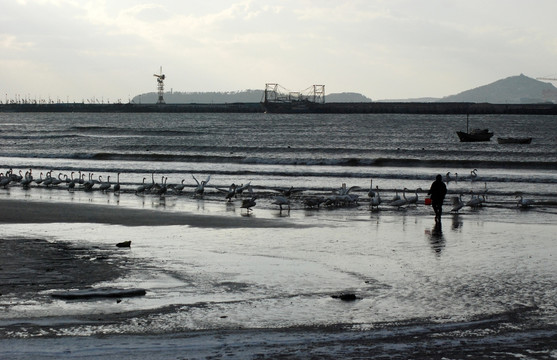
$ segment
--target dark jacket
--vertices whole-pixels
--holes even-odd
[[[447,189],[445,183],[441,180],[437,180],[432,183],[430,190],[428,191],[428,195],[431,195],[432,204],[433,203],[439,204],[443,202],[446,194],[447,193]]]

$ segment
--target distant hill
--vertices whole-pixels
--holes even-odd
[[[514,76],[493,82],[493,83],[462,92],[458,94],[444,97],[438,101],[443,102],[467,102],[482,103],[505,104],[517,104],[540,103],[548,102],[557,103],[557,88],[551,84],[534,79],[522,74],[518,76]]]
[[[167,104],[186,104],[193,103],[204,104],[249,103],[257,103],[263,100],[263,90],[242,90],[244,91],[224,92],[165,92],[164,99]],[[326,94],[325,98],[326,102],[371,102],[372,100],[361,94],[357,93],[345,92],[347,93],[338,93]],[[156,103],[158,96],[156,92],[151,92],[135,96],[131,102],[138,103],[148,104]]]
[[[425,97],[412,99],[381,100],[378,102],[468,102],[477,103],[512,104],[557,103],[557,88],[550,83],[537,80],[521,74],[517,76],[513,76],[482,86],[453,95],[440,98]],[[251,103],[259,103],[263,97],[263,90],[244,90],[242,91],[220,92],[166,92],[164,96],[165,102],[169,104],[188,104],[193,103],[204,104]],[[359,93],[346,92],[342,93],[333,93],[324,95],[326,103],[350,102],[359,103],[373,101],[369,98]],[[153,104],[158,100],[155,91],[135,96],[132,101],[136,103]]]

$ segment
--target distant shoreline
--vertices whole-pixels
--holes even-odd
[[[367,113],[431,114],[512,114],[535,115],[557,115],[557,104],[550,103],[524,104],[505,104],[473,103],[415,102],[339,102],[333,103],[289,102],[284,103],[238,103],[204,104],[191,103],[187,104],[135,104],[131,103],[101,104],[67,103],[43,104],[0,104],[0,112],[57,112],[108,113],[265,113],[330,113],[334,114]]]

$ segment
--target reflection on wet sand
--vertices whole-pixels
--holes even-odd
[[[452,215],[452,229],[455,230],[460,230],[460,229],[463,224],[463,223],[460,217],[460,214],[456,213]]]
[[[442,229],[442,225],[441,221],[437,221],[431,230],[427,229],[425,231],[426,235],[428,235],[430,243],[432,249],[436,255],[440,256],[442,251],[445,247],[446,241],[443,235]]]

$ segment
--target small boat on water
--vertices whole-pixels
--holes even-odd
[[[473,142],[490,141],[491,137],[495,134],[493,132],[489,132],[489,130],[487,129],[473,129],[469,132],[467,132],[457,131],[457,135],[458,135],[461,142]]]
[[[467,123],[466,132],[460,131],[456,131],[461,143],[462,142],[476,142],[489,141],[494,134],[487,129],[473,129],[469,132],[469,118],[467,114]]]
[[[529,137],[520,138],[514,137],[510,137],[504,138],[498,137],[496,141],[500,144],[530,144],[533,138]]]

